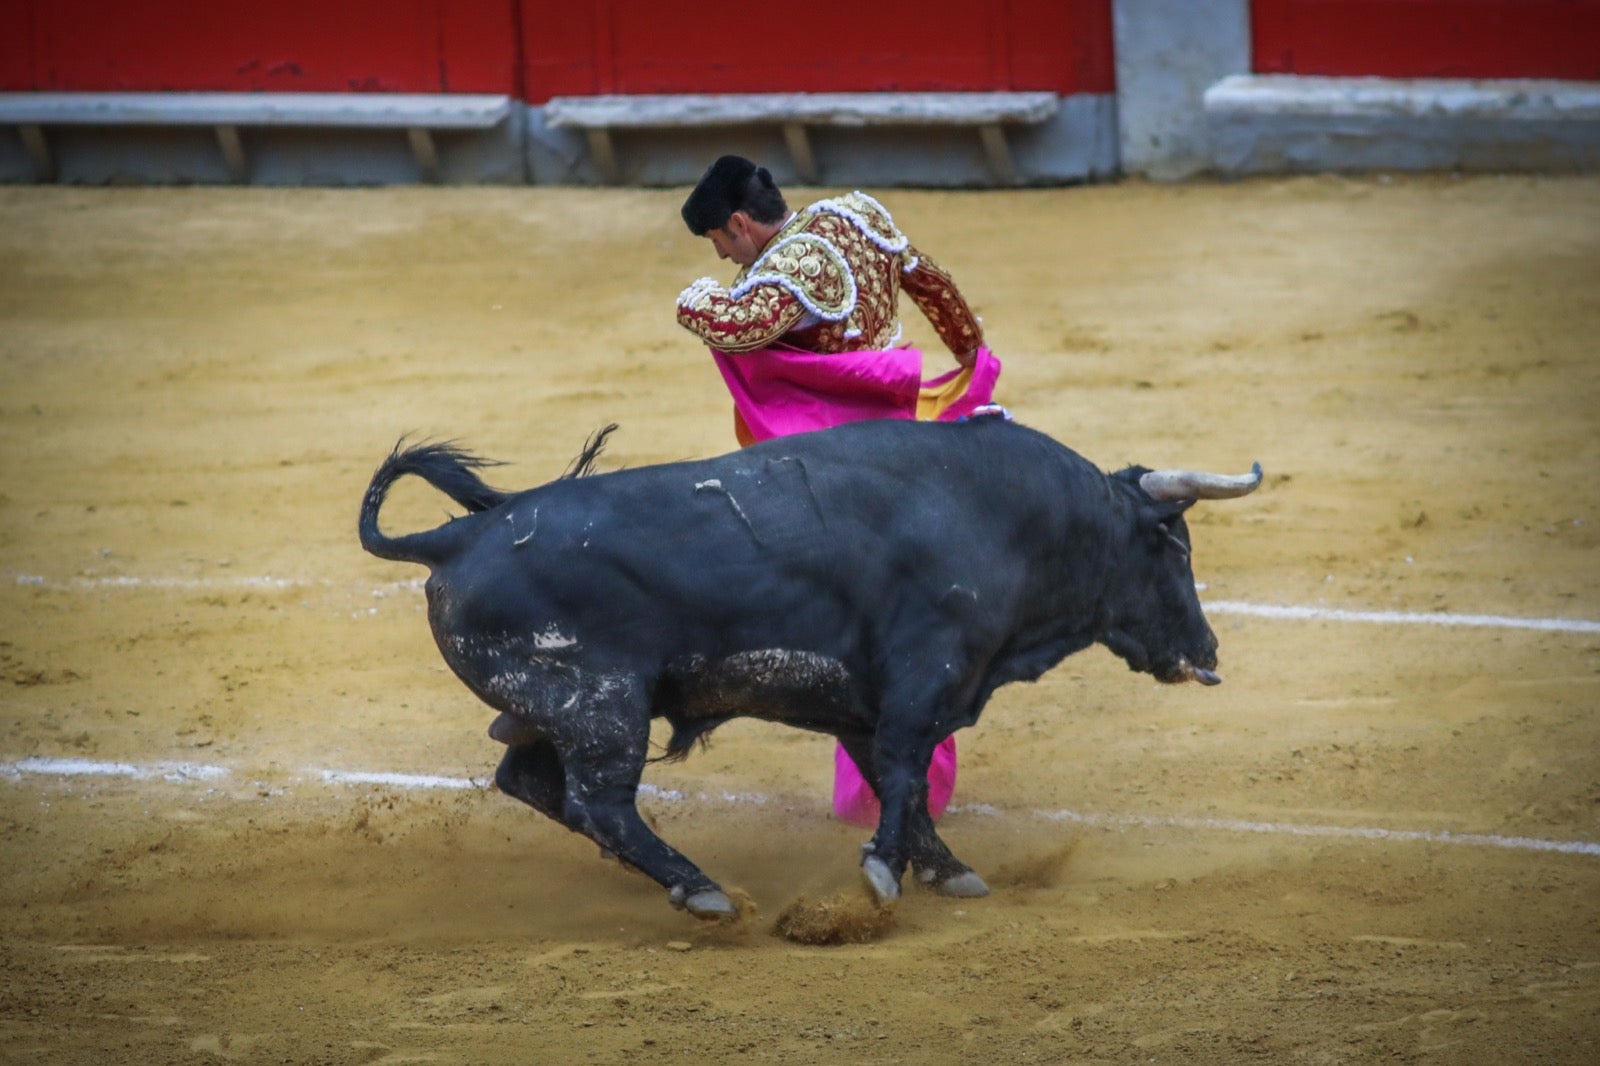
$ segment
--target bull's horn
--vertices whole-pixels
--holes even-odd
[[[1153,499],[1161,501],[1220,499],[1235,498],[1249,494],[1259,486],[1263,477],[1261,465],[1257,461],[1248,474],[1234,476],[1178,470],[1159,470],[1147,472],[1140,477],[1140,487]]]

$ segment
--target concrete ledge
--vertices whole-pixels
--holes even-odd
[[[298,131],[306,135],[329,130],[402,132],[413,169],[409,174],[386,160],[367,171],[359,150],[331,172],[345,181],[436,181],[460,174],[463,167],[442,159],[435,133],[458,134],[456,141],[482,142],[455,154],[478,158],[465,164],[471,170],[486,160],[499,179],[520,177],[520,123],[507,120],[520,114],[506,95],[472,94],[241,93],[0,93],[0,126],[13,128],[29,162],[26,176],[37,182],[65,179],[87,181],[261,181],[254,157],[270,149],[264,140],[247,152],[241,130]],[[221,169],[205,158],[206,148],[172,135],[179,130],[210,129],[210,153]],[[518,172],[511,175],[491,160],[497,146]],[[313,162],[309,183],[324,184],[329,172]],[[17,180],[12,171],[0,151],[0,180]],[[163,144],[155,153],[141,150],[141,141]],[[355,162],[354,170],[340,172],[344,162]],[[98,160],[96,139],[105,145]],[[119,132],[142,129],[143,135]]]
[[[1047,92],[829,93],[610,95],[553,98],[542,109],[542,121],[547,128],[582,130],[597,173],[610,184],[622,177],[612,130],[689,130],[719,127],[778,126],[799,180],[814,185],[822,178],[809,132],[812,127],[856,128],[875,127],[976,127],[993,184],[1016,184],[1017,174],[1004,126],[1043,124],[1055,116],[1060,106],[1056,94]]]
[[[766,164],[781,185],[952,188],[994,187],[997,183],[990,154],[971,126],[945,124],[818,125],[805,131],[815,170],[804,175],[779,122],[626,128],[614,138],[614,173],[605,176],[600,169],[584,129],[549,124],[544,106],[531,106],[527,115],[527,170],[531,181],[541,184],[594,184],[608,181],[641,186],[693,185],[711,159],[731,151]],[[1005,140],[1016,185],[1059,185],[1115,178],[1117,169],[1116,99],[1112,94],[1076,94],[1057,98],[1052,115],[1040,122],[1005,126]]]
[[[173,92],[169,93],[102,93],[14,92],[0,94],[0,123],[44,125],[215,125],[383,128],[484,129],[496,125],[511,113],[511,102],[508,96],[471,94],[236,93]]]
[[[1037,123],[1049,119],[1058,110],[1058,97],[1052,92],[954,92],[946,93],[821,93],[622,95],[553,98],[545,106],[545,122],[552,127],[613,128],[675,127],[799,122],[811,125],[848,126],[887,125],[979,125],[989,123]]]
[[[1204,107],[1216,169],[1225,174],[1391,169],[1395,170],[1588,171],[1600,169],[1600,83],[1533,80],[1472,80],[1350,78],[1237,75],[1219,81],[1204,93]]]

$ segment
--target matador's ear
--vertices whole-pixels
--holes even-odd
[[[710,230],[723,228],[731,214],[742,206],[745,192],[753,175],[770,186],[771,175],[747,159],[734,155],[724,155],[715,161],[705,172],[682,206],[681,213],[686,225],[695,236],[704,237]]]

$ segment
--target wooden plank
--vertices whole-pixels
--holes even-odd
[[[1347,118],[1404,118],[1586,122],[1600,122],[1600,83],[1532,80],[1385,79],[1381,78],[1272,75],[1232,75],[1207,88],[1202,99],[1207,115],[1232,114],[1290,115]]]
[[[1059,98],[1052,92],[959,92],[951,93],[812,93],[640,95],[610,95],[557,97],[546,103],[543,112],[545,124],[559,128],[661,128],[780,123],[835,126],[916,125],[981,125],[997,123],[1040,123],[1056,115]]]
[[[511,113],[510,97],[502,95],[464,94],[253,93],[83,93],[24,92],[0,94],[0,122],[16,124],[114,126],[139,125],[162,126],[177,125],[378,128],[485,129],[495,126]]]

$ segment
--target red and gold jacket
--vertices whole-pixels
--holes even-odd
[[[812,204],[793,215],[750,266],[742,270],[728,289],[709,278],[698,279],[678,297],[677,321],[714,349],[732,352],[750,351],[778,343],[817,353],[893,348],[902,341],[897,298],[902,289],[917,304],[948,348],[962,358],[983,344],[980,324],[948,275],[938,265],[915,249],[895,225],[887,210],[869,195],[857,192]]]

